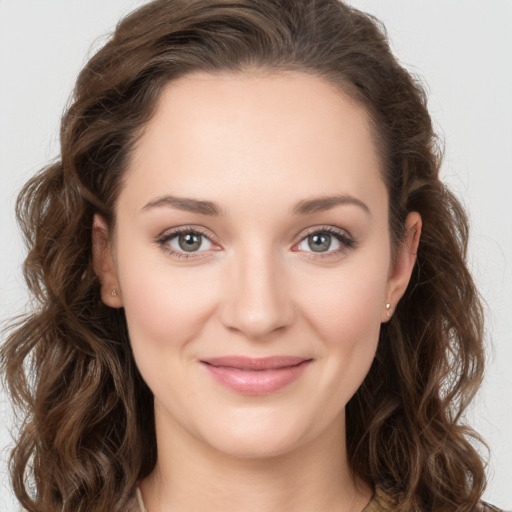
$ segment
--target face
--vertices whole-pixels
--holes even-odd
[[[387,320],[386,303],[396,304],[407,283],[414,260],[405,254],[392,264],[388,217],[388,198],[365,111],[349,98],[317,77],[298,73],[265,75],[227,74],[192,74],[166,86],[156,112],[136,146],[117,204],[117,222],[110,253],[100,262],[104,301],[113,307],[124,307],[135,360],[154,397],[158,434],[173,439],[193,439],[203,445],[238,456],[257,457],[280,454],[344,427],[344,408],[367,374],[376,350],[381,323]]]

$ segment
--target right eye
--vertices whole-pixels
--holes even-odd
[[[180,228],[167,232],[158,239],[159,244],[172,255],[179,258],[189,258],[194,257],[194,253],[200,253],[212,249],[213,244],[209,238],[203,233],[195,229],[187,228]]]

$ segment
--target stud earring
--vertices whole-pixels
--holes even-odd
[[[118,294],[116,289],[112,289],[111,294],[113,296],[117,296]]]
[[[390,303],[386,303],[386,312],[388,317],[391,318],[390,310],[391,306],[391,304]]]

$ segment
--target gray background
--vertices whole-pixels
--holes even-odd
[[[402,62],[426,81],[430,95],[430,108],[439,131],[447,141],[443,175],[466,205],[472,222],[470,264],[487,306],[488,351],[489,357],[486,381],[468,417],[490,445],[489,485],[485,498],[504,508],[512,508],[512,375],[512,270],[512,27],[512,0],[356,0],[351,0],[352,5],[376,15],[385,22],[393,48]],[[97,48],[121,16],[144,2],[133,0],[0,0],[0,321],[22,311],[27,298],[20,270],[24,250],[13,217],[15,195],[26,179],[58,154],[58,136],[59,120],[78,72],[93,48]],[[6,469],[12,415],[4,395],[0,391],[0,511],[11,512],[17,510],[9,490]]]

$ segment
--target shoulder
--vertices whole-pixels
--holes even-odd
[[[134,494],[130,499],[123,510],[123,512],[141,512],[141,511],[136,494]]]
[[[377,500],[375,496],[374,497],[367,506],[362,512],[384,512],[391,509],[387,506],[383,505]],[[472,512],[508,512],[498,508],[492,505],[485,502],[481,501],[478,506],[474,508]]]
[[[479,507],[476,512],[505,512],[498,508],[485,502],[481,502]]]
[[[141,493],[139,488],[137,487],[135,491],[123,510],[123,512],[147,512],[143,502]]]

